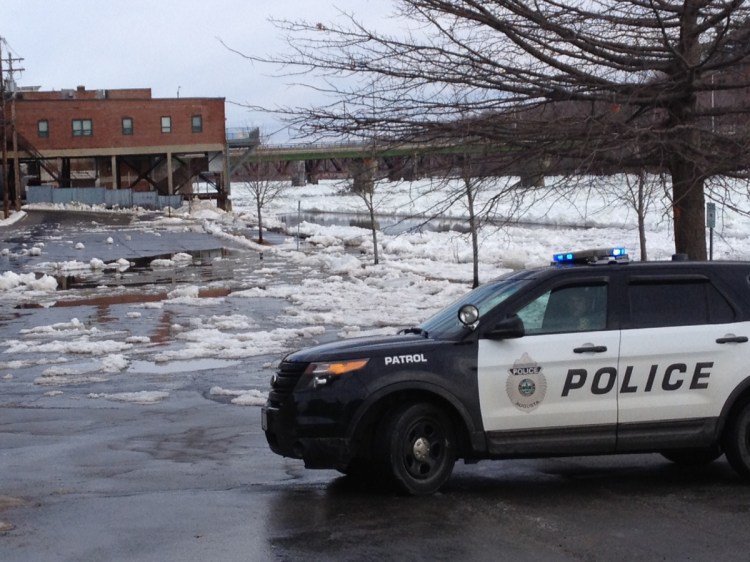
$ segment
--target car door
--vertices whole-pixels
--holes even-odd
[[[630,276],[627,287],[628,319],[622,332],[620,365],[618,449],[625,451],[676,445],[699,446],[712,439],[719,414],[730,393],[748,370],[745,359],[750,328],[746,322],[734,322],[735,312],[731,303],[704,274],[675,276]]]
[[[598,277],[553,285],[507,313],[516,314],[523,320],[526,334],[520,338],[496,340],[480,330],[478,350],[478,385],[482,418],[490,452],[494,454],[555,454],[611,451],[614,447],[617,416],[616,368],[619,349],[619,330],[608,329],[609,287],[607,279]]]

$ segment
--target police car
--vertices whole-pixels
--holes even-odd
[[[303,460],[307,468],[334,468],[357,477],[385,476],[407,494],[435,493],[450,477],[455,461],[551,456],[657,452],[673,462],[688,464],[710,463],[724,453],[732,467],[746,480],[750,473],[750,262],[630,262],[623,248],[556,254],[550,267],[513,272],[477,288],[421,324],[393,336],[359,338],[316,346],[286,355],[273,376],[268,400],[262,411],[262,423],[270,448],[277,454]]]

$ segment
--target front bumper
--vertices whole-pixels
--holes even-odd
[[[341,468],[347,466],[351,457],[349,440],[342,437],[328,437],[302,436],[292,420],[287,419],[282,410],[267,404],[261,411],[262,428],[265,433],[268,444],[272,451],[281,456],[303,460],[306,468]]]

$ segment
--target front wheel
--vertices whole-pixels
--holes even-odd
[[[727,459],[732,467],[743,479],[750,480],[750,403],[744,405],[737,415],[730,423],[724,437],[724,448]]]
[[[450,478],[455,463],[456,451],[455,431],[449,416],[437,406],[427,403],[417,403],[402,406],[395,410],[386,420],[382,429],[379,433],[379,454],[388,472],[399,489],[411,495],[424,495],[434,493]]]

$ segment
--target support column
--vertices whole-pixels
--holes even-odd
[[[219,200],[220,206],[224,211],[232,211],[231,190],[231,180],[229,166],[229,152],[228,147],[225,143],[224,149],[223,160],[224,166],[221,181],[224,191],[224,197]]]
[[[172,153],[168,151],[167,156],[167,171],[168,191],[168,195],[172,195],[174,192],[174,182],[172,164]]]
[[[111,189],[119,189],[120,187],[119,175],[119,171],[117,167],[117,158],[114,154],[111,157],[111,178],[112,176],[111,185]]]
[[[293,168],[292,175],[292,186],[298,187],[306,185],[306,165],[305,161],[296,161],[292,163]]]

